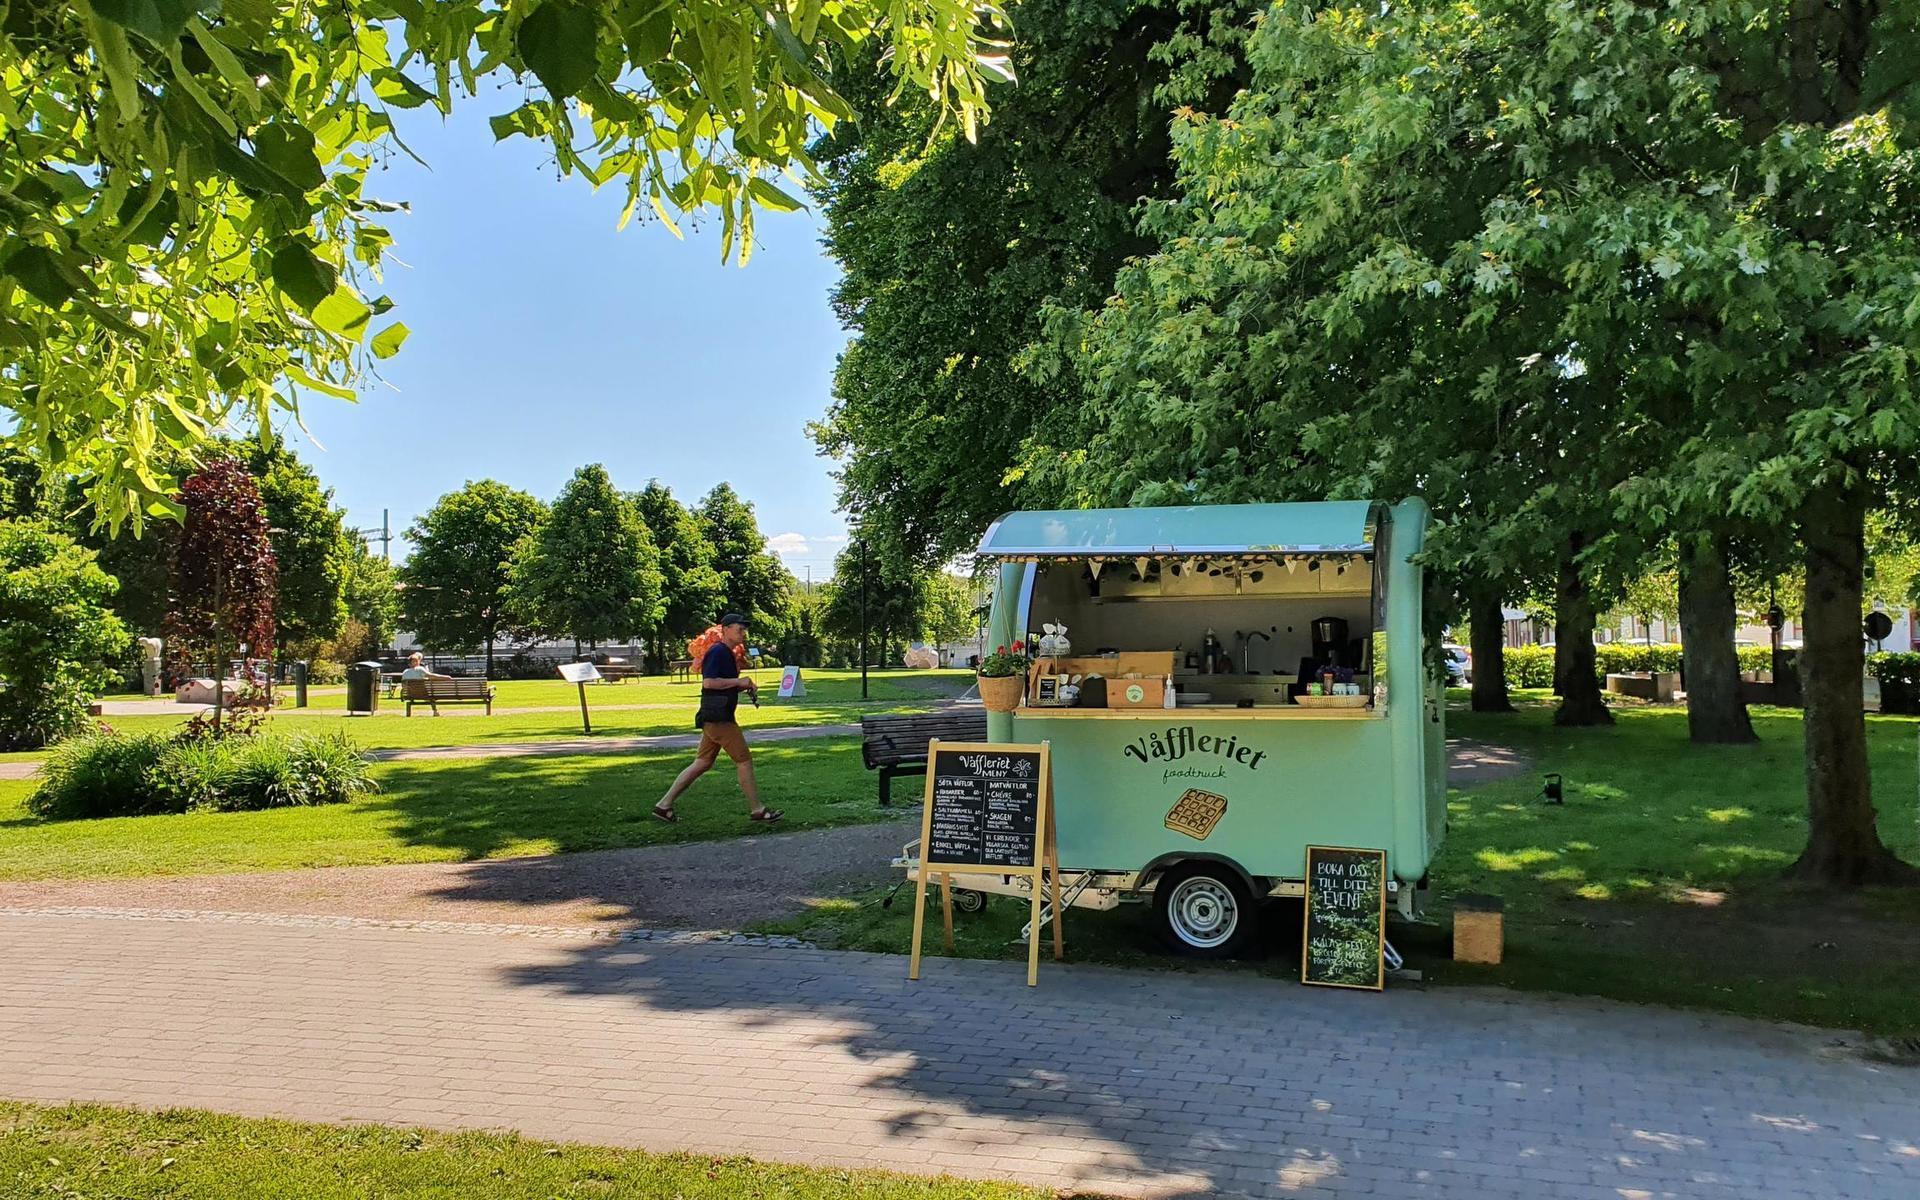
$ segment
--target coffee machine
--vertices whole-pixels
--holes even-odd
[[[1358,662],[1349,661],[1351,644],[1349,638],[1348,622],[1343,618],[1324,616],[1311,621],[1312,658],[1316,664],[1351,667],[1358,667]]]

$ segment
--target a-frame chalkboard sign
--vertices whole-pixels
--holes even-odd
[[[909,978],[918,980],[924,929],[926,893],[930,875],[940,876],[946,949],[953,951],[952,875],[955,870],[1004,876],[1025,876],[1032,880],[1028,986],[1037,984],[1044,881],[1051,872],[1055,959],[1063,957],[1061,889],[1051,810],[1050,745],[941,742],[935,738],[929,746]]]
[[[1377,849],[1311,846],[1306,849],[1306,905],[1303,922],[1302,982],[1315,985],[1381,990],[1385,982],[1386,851]]]

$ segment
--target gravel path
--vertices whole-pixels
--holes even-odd
[[[474,862],[330,868],[189,877],[0,883],[0,907],[99,907],[291,914],[622,929],[733,929],[798,913],[813,903],[889,877],[889,861],[918,831],[904,808],[900,819],[874,825],[789,833],[759,833],[730,840]]]

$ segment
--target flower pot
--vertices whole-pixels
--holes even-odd
[[[977,676],[978,689],[984,706],[989,712],[1011,712],[1017,707],[1024,691],[1025,678],[1018,675],[1005,676]]]

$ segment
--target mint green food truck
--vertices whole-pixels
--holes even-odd
[[[1266,898],[1302,896],[1308,845],[1384,849],[1392,904],[1411,916],[1445,828],[1444,687],[1425,645],[1420,551],[1429,520],[1423,500],[1368,501],[1016,512],[995,521],[978,546],[981,561],[996,569],[988,645],[1038,640],[1042,650],[1016,709],[987,715],[990,742],[1050,743],[1058,857],[1069,903],[1094,909],[1150,899],[1159,931],[1172,950],[1194,956],[1225,956],[1245,944]],[[974,874],[952,880],[964,892],[1024,893],[1029,882]],[[908,846],[901,864],[915,874],[917,847]]]

